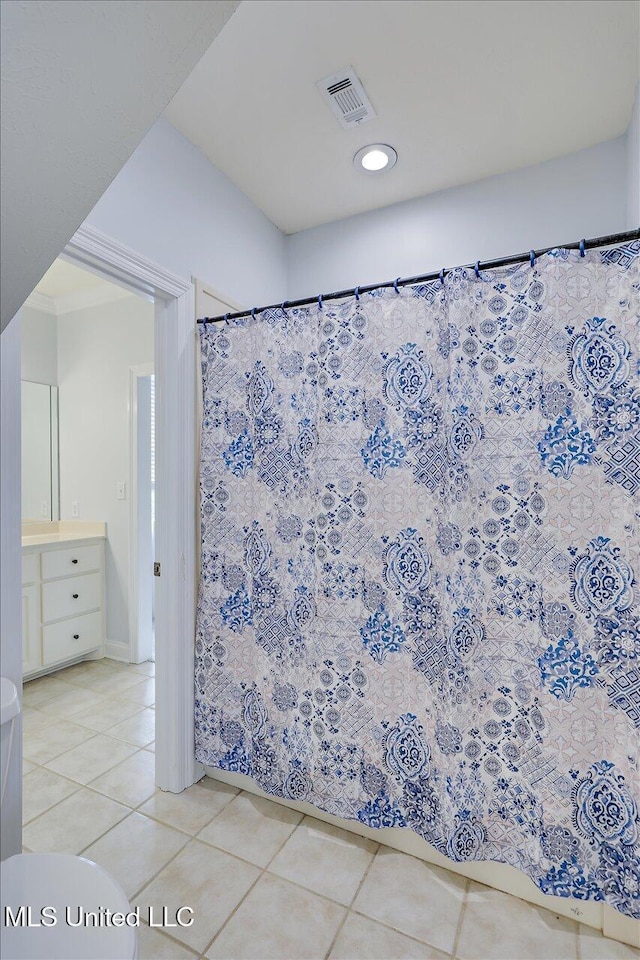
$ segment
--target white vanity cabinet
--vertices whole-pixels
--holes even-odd
[[[23,548],[23,673],[25,677],[43,673],[93,652],[102,653],[104,645],[104,539],[96,538],[33,544]]]

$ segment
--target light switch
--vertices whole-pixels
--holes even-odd
[[[121,481],[116,483],[116,496],[118,500],[126,500],[126,483],[123,481]]]

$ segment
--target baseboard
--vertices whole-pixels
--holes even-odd
[[[265,793],[247,776],[204,766],[206,775],[226,784],[267,799],[350,832],[436,865],[459,875],[512,895],[557,914],[599,930],[603,929],[603,903],[544,895],[525,874],[510,865],[494,862],[456,862],[448,859],[411,830],[399,828],[372,829],[356,821],[341,819],[322,811],[308,803],[285,800]],[[623,939],[617,932],[606,934],[616,939]]]
[[[129,644],[116,641],[106,640],[104,647],[104,656],[108,658],[127,663],[130,663],[130,653]]]

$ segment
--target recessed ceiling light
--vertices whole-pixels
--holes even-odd
[[[353,162],[356,168],[361,172],[369,174],[379,173],[394,166],[397,160],[397,153],[391,146],[384,144],[371,144],[362,148],[355,154]]]

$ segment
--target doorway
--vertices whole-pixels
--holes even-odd
[[[67,245],[63,257],[154,300],[156,399],[156,557],[162,568],[161,589],[156,592],[155,641],[157,669],[156,784],[162,789],[178,793],[197,779],[193,750],[193,645],[195,614],[195,475],[195,399],[196,391],[194,297],[192,281],[176,275],[90,227],[81,227]],[[2,673],[18,686],[22,683],[21,605],[20,579],[21,559],[20,522],[20,311],[2,334],[2,480],[2,574],[1,578],[3,635],[11,640],[2,646]],[[2,814],[2,831],[7,855],[21,850],[21,778],[22,750],[20,721],[17,725]]]
[[[94,828],[78,832],[78,810],[95,803],[94,792],[126,805],[144,803],[154,792],[155,693],[153,651],[152,559],[146,564],[138,597],[129,590],[130,543],[135,539],[153,557],[153,397],[152,393],[154,307],[149,297],[142,297],[81,267],[58,259],[45,274],[21,310],[22,421],[23,675],[22,713],[24,742],[23,823],[25,846],[35,852],[48,852],[54,835],[57,852],[80,853],[96,838]],[[129,624],[149,621],[141,657],[133,657]],[[136,414],[137,484],[130,483],[130,408]],[[131,370],[138,372],[133,405],[130,396]],[[54,492],[53,478],[59,481],[59,498]],[[58,412],[54,430],[51,412]]]

